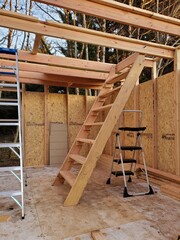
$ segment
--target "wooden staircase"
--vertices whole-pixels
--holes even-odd
[[[95,167],[97,162],[100,157],[107,142],[114,128],[125,105],[128,100],[133,89],[142,71],[144,64],[145,56],[140,54],[133,54],[111,69],[108,79],[105,82],[85,121],[80,130],[70,150],[65,159],[55,180],[54,185],[58,180],[63,184],[65,180],[71,185],[71,189],[64,203],[65,206],[70,206],[78,204],[79,201]],[[80,165],[80,169],[75,174],[74,167],[74,166]]]

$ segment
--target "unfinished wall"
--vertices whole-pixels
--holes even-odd
[[[175,112],[174,91],[174,75],[175,74],[171,73],[158,78],[157,85],[157,96],[158,124],[158,169],[175,174],[176,170],[175,157]]]
[[[143,83],[136,87],[132,93],[130,98],[126,104],[125,109],[139,109],[143,111],[143,121],[142,125],[146,127],[145,131],[142,135],[142,139],[147,165],[150,167],[155,167],[160,170],[170,173],[175,174],[176,172],[175,142],[175,116],[174,87],[174,73],[170,73],[158,78],[155,83],[155,81],[150,81]],[[104,155],[100,158],[99,165],[105,169],[110,171],[110,164],[112,160],[112,156],[108,151],[104,151]],[[127,113],[126,116],[121,115],[121,119],[120,121],[122,125],[127,126],[137,123],[137,119],[134,118],[132,114]],[[125,134],[123,138],[123,144],[129,144],[133,143],[134,139],[134,134],[130,132]],[[142,164],[142,160],[140,157],[136,156],[139,160]],[[115,138],[113,138],[113,144],[111,143],[114,147],[114,142]],[[156,87],[157,95],[154,90]],[[156,85],[154,88],[154,83]]]
[[[26,166],[40,166],[49,163],[49,154],[50,136],[46,137],[46,134],[50,134],[50,126],[52,123],[67,124],[68,146],[70,148],[82,124],[85,119],[86,115],[93,103],[96,98],[92,96],[72,95],[61,94],[47,93],[31,92],[24,92],[23,95],[24,124],[25,146],[25,150]],[[45,156],[46,153],[48,153],[48,161],[46,161]]]

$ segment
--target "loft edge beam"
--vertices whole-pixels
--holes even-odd
[[[8,28],[11,28],[23,31],[32,32],[37,34],[41,34],[47,36],[56,37],[75,41],[80,42],[91,44],[104,46],[134,52],[138,52],[142,54],[161,57],[166,58],[173,58],[175,49],[174,47],[166,46],[135,39],[120,36],[116,35],[87,29],[73,26],[66,24],[56,23],[48,21],[46,22],[41,22],[35,23],[31,21],[12,17],[3,15],[0,15],[0,26]],[[1,9],[0,12],[1,14]]]
[[[180,30],[179,26],[180,24],[180,20],[175,18],[170,17],[160,14],[145,10],[130,6],[110,0],[75,0],[77,1],[71,0],[38,0],[35,2],[40,2],[58,7],[67,9],[72,10],[101,18],[113,21],[146,29],[148,29],[165,33],[180,36]]]

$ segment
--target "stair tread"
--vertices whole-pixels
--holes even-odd
[[[99,126],[103,125],[104,122],[95,122],[91,123],[85,123],[84,126]]]
[[[116,177],[119,176],[123,176],[123,172],[121,171],[112,171],[112,174],[116,176]],[[131,176],[129,175],[134,175],[134,173],[133,172],[129,170],[125,170],[124,173],[125,171],[125,175]]]
[[[71,185],[69,186],[73,186],[74,183],[76,179],[76,177],[72,172],[68,171],[62,171],[64,170],[60,171],[61,176]]]
[[[120,127],[119,130],[126,131],[142,131],[146,130],[146,127]]]
[[[136,159],[123,159],[123,163],[136,163]],[[119,164],[121,164],[121,160],[119,159],[114,159],[113,161]]]
[[[121,86],[118,87],[113,89],[108,91],[109,92],[104,93],[99,96],[101,98],[105,98],[111,95],[115,92],[116,92],[121,89]]]
[[[84,164],[84,163],[86,159],[86,158],[80,155],[76,154],[70,154],[69,157],[77,162],[82,163],[80,164]]]
[[[112,107],[113,104],[109,104],[101,107],[91,109],[91,111],[103,111],[107,109]]]
[[[92,144],[93,144],[95,140],[91,139],[83,138],[76,138],[76,141],[81,142]]]

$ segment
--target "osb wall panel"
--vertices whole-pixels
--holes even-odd
[[[24,121],[25,119],[24,125],[25,123],[25,152],[26,162],[27,166],[31,166],[42,165],[44,164],[44,93],[25,92],[24,98],[25,108],[24,107],[25,112],[23,115],[25,116]]]
[[[142,135],[142,142],[145,155],[146,162],[148,166],[152,167],[153,165],[153,81],[149,81],[139,85],[139,95],[140,93],[139,100],[139,106],[141,111],[142,109],[143,113],[142,126],[145,126],[146,128]],[[142,159],[140,159],[140,163],[142,163]]]
[[[97,97],[91,96],[87,96],[86,99],[86,112],[88,113],[92,106],[96,98]]]
[[[85,100],[85,96],[81,95],[71,95],[71,93],[68,97],[68,108],[69,120],[70,124],[82,124],[84,122],[86,115],[86,109]]]
[[[26,129],[25,133],[26,133],[25,137],[26,161],[26,165],[29,166],[33,166],[44,165],[44,126],[40,126],[36,125],[38,126],[27,126]]]
[[[26,92],[25,95],[25,119],[26,123],[28,122],[32,124],[34,123],[36,124],[40,124],[44,123],[44,93]]]
[[[51,122],[55,122],[66,123],[67,121],[67,106],[66,95],[64,94],[55,94],[49,93],[48,96],[48,113],[49,121]]]
[[[159,78],[157,82],[157,86],[158,106],[158,169],[175,174],[175,112],[174,91],[174,74],[170,73]]]

